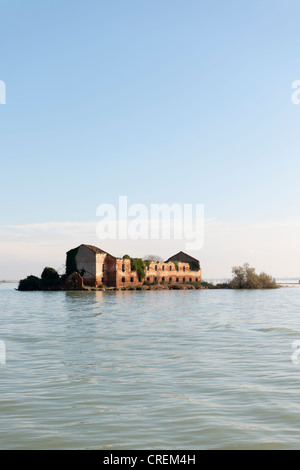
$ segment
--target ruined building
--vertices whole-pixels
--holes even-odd
[[[94,287],[102,286],[113,287],[120,287],[137,286],[146,283],[174,283],[201,282],[201,269],[199,261],[192,257],[182,252],[180,252],[164,262],[160,262],[135,260],[131,260],[128,256],[124,258],[117,258],[95,246],[83,244],[67,252],[66,267],[67,276],[77,276],[77,282],[83,281],[84,285]]]

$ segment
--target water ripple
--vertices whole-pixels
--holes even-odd
[[[300,382],[300,367],[291,362],[292,343],[300,334],[299,304],[300,289],[281,289],[277,291],[253,292],[218,291],[94,292],[20,293],[7,286],[0,286],[1,338],[6,343],[7,355],[6,365],[1,365],[0,404],[2,428],[0,432],[2,449],[230,449],[251,448],[264,449],[297,448],[300,436],[298,393]]]

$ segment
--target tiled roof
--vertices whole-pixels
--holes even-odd
[[[83,246],[87,248],[96,253],[102,254],[106,254],[112,257],[112,258],[116,258],[114,256],[107,252],[97,247],[92,245],[83,244],[80,246]]]
[[[83,246],[87,248],[96,253],[106,254],[108,252],[106,252],[95,246],[91,245],[82,244],[81,246]]]
[[[200,262],[196,259],[185,253],[181,251],[175,255],[169,258],[166,262],[170,262],[175,261],[186,263],[192,262],[196,262],[198,263]]]

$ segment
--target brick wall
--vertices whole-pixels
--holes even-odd
[[[135,271],[131,271],[131,261],[128,259],[117,259],[116,262],[116,287],[126,287],[131,285],[134,286],[142,285],[144,281],[140,281],[136,272]]]
[[[170,283],[201,282],[202,275],[201,270],[197,271],[191,271],[189,263],[177,262],[151,262],[148,268],[146,266],[145,279],[139,280],[137,272],[131,270],[131,263],[130,259],[124,259],[116,258],[104,252],[99,253],[89,249],[85,245],[81,245],[77,253],[76,260],[78,270],[84,270],[83,282],[87,286],[96,287],[102,285],[109,287],[120,287],[137,286],[146,283],[153,284]]]
[[[168,283],[201,282],[201,270],[197,271],[191,271],[188,263],[175,263],[171,262],[167,263],[159,263],[151,262],[150,266],[146,270],[145,281],[152,283],[159,283],[163,282]]]

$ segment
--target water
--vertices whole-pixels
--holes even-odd
[[[0,289],[0,304],[1,320],[0,339],[6,344],[6,364],[0,364],[0,448],[5,449],[266,449],[298,449],[300,440],[300,365],[292,363],[293,342],[300,339],[300,288],[288,288],[271,291],[233,291],[225,290],[104,292],[49,292],[21,293],[14,290],[15,285],[1,284]]]

